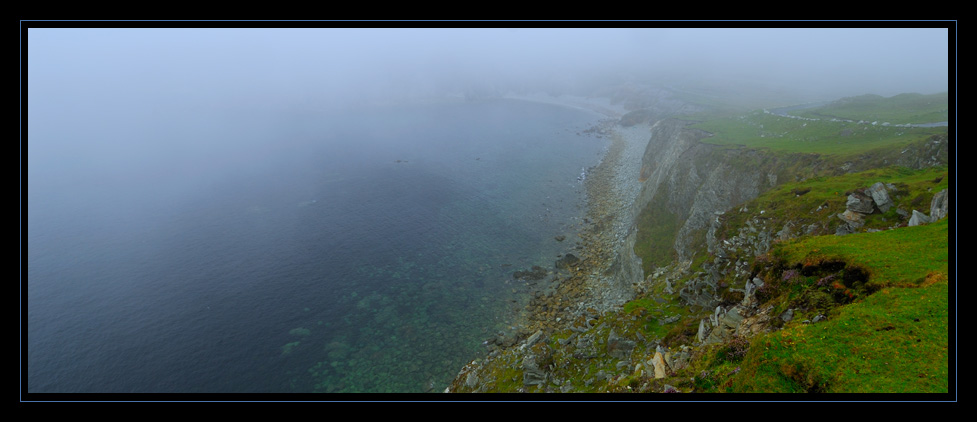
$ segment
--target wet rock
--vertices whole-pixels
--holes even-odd
[[[580,261],[580,259],[571,253],[567,253],[567,254],[560,258],[556,260],[555,264],[556,268],[565,269],[570,269],[577,265]]]
[[[540,280],[544,278],[548,275],[547,271],[543,268],[539,266],[533,266],[531,270],[525,271],[517,271],[513,273],[513,277],[517,279],[527,280],[531,280],[535,281]]]

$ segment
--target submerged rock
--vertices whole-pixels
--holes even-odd
[[[525,271],[517,271],[513,273],[513,277],[517,279],[532,280],[534,281],[543,279],[548,275],[547,271],[543,268],[539,266],[533,266],[531,270]]]
[[[567,253],[567,254],[560,258],[556,260],[555,265],[558,268],[564,268],[569,269],[579,263],[580,259],[571,253]]]

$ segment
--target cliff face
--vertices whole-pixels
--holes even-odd
[[[699,142],[712,134],[688,127],[692,122],[666,118],[654,124],[642,162],[640,179],[644,185],[630,212],[645,231],[651,226],[651,234],[642,237],[640,232],[636,242],[657,242],[658,262],[643,264],[646,274],[654,265],[667,265],[674,261],[687,262],[709,242],[708,229],[719,215],[781,183],[814,176],[837,175],[892,165],[898,165],[916,169],[947,164],[947,135],[940,135],[909,144],[900,150],[892,149],[876,153],[868,153],[846,162],[836,162],[816,154],[799,154],[773,153],[742,148],[730,148]]]
[[[688,128],[690,122],[673,119],[658,121],[652,128],[650,139],[643,158],[641,176],[644,186],[631,211],[636,216],[650,206],[656,213],[667,214],[673,226],[666,236],[658,236],[657,242],[669,242],[671,245],[660,245],[659,250],[668,249],[674,250],[674,258],[686,262],[692,258],[697,245],[703,240],[704,231],[717,214],[755,197],[763,190],[777,184],[783,167],[775,157],[766,157],[753,151],[723,148],[699,142],[711,135],[704,131]],[[654,217],[661,221],[661,215]]]

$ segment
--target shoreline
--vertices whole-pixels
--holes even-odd
[[[628,112],[623,107],[611,105],[607,98],[537,95],[507,95],[503,98],[549,104],[591,111],[603,117],[593,128],[611,141],[598,163],[586,172],[584,224],[578,230],[579,246],[569,246],[560,259],[570,258],[573,263],[565,268],[556,268],[553,278],[557,285],[546,292],[537,291],[514,317],[520,338],[550,333],[560,329],[571,328],[630,300],[633,296],[632,280],[623,280],[623,275],[614,273],[612,267],[620,261],[620,254],[631,254],[634,260],[632,245],[635,229],[633,205],[640,194],[643,184],[639,179],[642,159],[650,137],[650,126],[644,123],[625,128],[619,124],[620,117]],[[490,350],[490,356],[496,351]]]

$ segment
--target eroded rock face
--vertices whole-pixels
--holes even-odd
[[[947,216],[949,203],[949,196],[948,191],[945,189],[935,195],[931,203],[931,208],[930,217],[931,221],[937,221]]]

